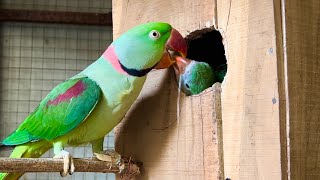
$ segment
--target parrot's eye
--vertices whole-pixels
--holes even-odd
[[[186,82],[185,86],[189,89],[190,88],[188,84]]]
[[[156,39],[160,38],[160,33],[158,31],[154,30],[153,30],[149,33],[149,37],[152,39]]]

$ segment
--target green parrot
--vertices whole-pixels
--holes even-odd
[[[93,152],[98,153],[103,151],[103,142],[104,136],[110,132],[123,118],[139,94],[146,79],[146,75],[153,69],[167,68],[176,62],[173,54],[178,54],[185,57],[187,52],[187,45],[180,33],[169,24],[160,22],[149,22],[135,27],[123,34],[108,47],[101,57],[81,72],[58,85],[41,101],[39,105],[21,124],[15,131],[1,142],[1,146],[15,146],[10,158],[35,158],[39,157],[52,148],[54,149],[55,158],[64,158],[64,170],[60,175],[65,176],[74,172],[74,168],[72,156],[68,152],[63,149],[67,146],[75,146],[87,143],[91,143]],[[0,179],[19,179],[24,173],[0,173]]]
[[[200,62],[181,57],[176,57],[176,62],[178,62],[174,65],[177,76],[178,81],[180,81],[182,91],[187,95],[193,95],[201,93],[204,90],[210,87],[216,82],[222,82],[226,73],[226,68],[227,68],[226,64],[221,65],[214,69],[207,63],[205,62]]]
[[[214,69],[217,79],[218,82],[222,83],[222,80],[223,82],[225,76],[227,72],[227,64],[222,64],[220,65]]]

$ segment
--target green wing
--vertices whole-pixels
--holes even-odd
[[[101,89],[96,83],[96,82],[84,76],[83,78],[71,79],[64,82],[55,87],[40,103],[33,113],[31,113],[19,127],[9,136],[2,142],[5,145],[17,145],[32,141],[43,139],[51,140],[67,133],[79,125],[92,111],[99,100],[101,95]]]

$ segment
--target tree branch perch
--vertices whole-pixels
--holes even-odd
[[[59,172],[63,171],[63,159],[43,158],[0,158],[0,172]],[[91,159],[82,159],[74,158],[75,172],[93,172],[114,173],[118,173],[119,169],[118,164],[110,162]]]

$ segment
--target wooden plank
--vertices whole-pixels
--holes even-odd
[[[32,10],[7,9],[0,9],[0,22],[14,21],[15,22],[24,22],[47,23],[52,23],[67,24],[90,25],[95,25],[112,26],[112,12],[106,13],[97,13],[75,12],[66,12],[54,11]]]
[[[287,118],[288,112],[287,114],[286,87],[286,74],[284,58],[284,43],[283,43],[285,38],[283,35],[283,24],[285,23],[282,18],[282,12],[283,10],[281,6],[281,2],[279,1],[274,1],[275,24],[277,26],[275,27],[276,33],[276,41],[277,51],[276,51],[278,59],[277,60],[278,81],[279,103],[279,108],[280,128],[279,126],[280,132],[280,141],[281,149],[280,153],[281,155],[281,173],[282,171],[281,179],[285,180],[288,179],[289,166],[288,159],[288,152],[287,154],[288,148],[288,144],[287,137],[288,139],[287,124]]]
[[[121,33],[133,27],[138,24],[147,22],[152,21],[160,21],[167,22],[171,24],[184,36],[188,34],[192,31],[206,27],[215,26],[216,22],[215,13],[216,11],[215,0],[166,0],[168,1],[156,0],[143,1],[135,0],[128,1],[122,0],[112,1],[113,5],[113,10],[114,34],[114,38],[118,37]]]
[[[223,165],[219,158],[223,149],[219,149],[221,140],[219,140],[217,127],[221,126],[221,111],[219,111],[220,103],[220,84],[198,96],[189,97],[181,96],[181,111],[179,121],[179,126],[176,120],[177,114],[177,110],[176,106],[177,100],[177,87],[172,77],[174,73],[168,73],[166,79],[160,79],[159,72],[151,74],[139,100],[134,106],[126,117],[120,124],[115,132],[116,140],[116,150],[122,154],[134,157],[138,160],[143,162],[143,170],[141,175],[137,179],[171,179],[205,179],[209,180],[218,179],[223,179],[223,175],[220,166]]]
[[[291,0],[285,2],[285,17],[286,54],[287,58],[286,62],[287,70],[288,96],[289,123],[290,147],[289,151],[290,175],[291,180],[306,179],[320,179],[320,103],[320,41],[319,36],[320,28],[319,24],[320,20],[320,1],[316,0],[306,1]]]
[[[137,101],[133,106],[127,116],[117,128],[115,132],[116,138],[116,150],[122,154],[134,157],[138,160],[144,162],[144,170],[141,175],[136,179],[164,179],[168,180],[173,179],[223,179],[223,160],[221,155],[222,151],[221,131],[218,131],[219,123],[221,127],[221,113],[219,110],[219,87],[209,90],[200,96],[190,97],[181,96],[181,102],[180,106],[181,110],[178,127],[176,122],[177,116],[177,83],[172,71],[164,70],[150,72],[144,88]],[[202,28],[215,26],[215,0],[190,0],[186,1],[180,0],[176,1],[172,0],[166,1],[159,0],[143,1],[136,0],[128,1],[120,0],[118,1],[113,1],[113,6],[114,38],[118,37],[121,33],[138,24],[153,21],[160,21],[169,22],[175,28],[185,36],[191,32]],[[179,136],[176,130],[179,129]]]
[[[225,177],[234,180],[281,179],[280,128],[278,74],[277,70],[278,66],[277,45],[274,8],[274,1],[264,0],[257,1],[253,0],[217,0],[218,18],[218,27],[223,36],[228,64],[228,72],[222,87],[222,108],[223,130],[224,167]]]

